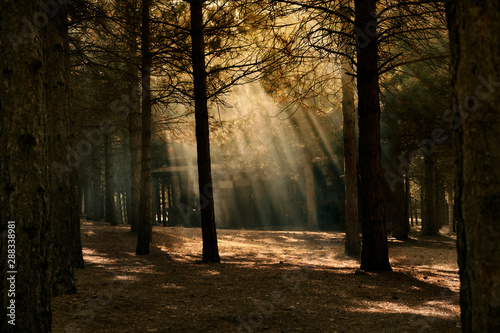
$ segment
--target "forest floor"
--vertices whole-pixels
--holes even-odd
[[[145,256],[135,256],[136,236],[125,226],[112,227],[105,223],[84,221],[82,225],[82,237],[86,267],[76,271],[77,294],[55,297],[52,302],[53,332],[322,332],[459,332],[459,284],[456,260],[455,239],[444,235],[427,237],[412,233],[408,241],[389,240],[389,253],[393,272],[377,273],[366,273],[359,271],[359,261],[343,254],[343,233],[334,232],[228,230],[217,230],[222,264],[201,264],[201,229],[154,226],[152,254]]]

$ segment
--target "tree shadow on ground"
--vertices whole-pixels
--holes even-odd
[[[260,260],[244,254],[248,247],[239,248],[224,256],[222,264],[200,264],[197,236],[187,234],[166,236],[159,232],[155,234],[155,243],[149,256],[134,256],[136,236],[124,227],[112,227],[96,223],[83,226],[83,234],[93,232],[83,238],[87,268],[77,272],[78,294],[58,297],[53,300],[54,318],[54,332],[146,332],[435,332],[458,332],[458,293],[447,286],[435,282],[437,278],[449,278],[449,272],[434,271],[428,282],[406,269],[383,273],[356,274],[357,264],[353,259],[343,264],[337,259],[339,265],[332,265],[331,258],[315,260],[309,263],[293,259],[297,254],[291,251],[291,260],[281,260],[282,256],[271,258],[272,252],[263,244],[256,246],[255,252],[263,245]],[[221,242],[221,246],[229,253],[230,248]],[[186,255],[180,256],[178,251],[185,251]],[[252,245],[252,239],[245,242]],[[303,251],[303,245],[296,250]]]

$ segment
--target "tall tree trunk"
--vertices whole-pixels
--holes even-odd
[[[65,8],[61,8],[59,13],[53,18],[51,23],[45,27],[46,31],[45,47],[46,85],[45,89],[48,117],[48,131],[49,147],[48,156],[49,164],[57,163],[67,152],[67,148],[79,155],[93,148],[82,145],[75,147],[73,136],[69,95],[69,50],[67,24]],[[53,295],[70,294],[77,292],[74,280],[74,246],[78,246],[73,239],[79,236],[75,227],[79,224],[79,220],[76,183],[78,167],[74,167],[64,172],[57,171],[53,168],[49,176],[50,184],[48,193],[51,199],[48,203],[48,211],[51,229],[50,236],[50,251],[51,287]]]
[[[136,251],[136,255],[146,255],[150,253],[149,245],[152,238],[152,195],[151,172],[151,128],[152,124],[151,119],[151,98],[150,73],[152,62],[152,57],[150,51],[150,12],[151,0],[143,0],[142,5],[142,65],[141,69],[142,79],[142,148],[141,171],[140,217],[138,228],[138,239]]]
[[[452,59],[452,103],[454,111],[461,111],[459,115],[462,126],[457,130],[458,170],[456,198],[456,218],[458,225],[458,240],[462,326],[463,332],[500,332],[500,216],[499,212],[500,200],[500,41],[498,33],[500,29],[500,9],[498,1],[459,0],[448,2],[448,15],[450,30],[450,40]]]
[[[316,194],[314,172],[314,167],[311,155],[307,151],[305,154],[304,172],[305,176],[306,197],[307,213],[308,230],[314,230],[318,229],[317,209],[316,198]]]
[[[129,214],[129,219],[131,227],[131,231],[135,232],[137,231],[140,218],[140,205],[141,183],[141,159],[142,161],[141,147],[142,143],[141,115],[138,105],[130,111],[129,118],[130,145],[131,163],[131,195],[130,199],[131,203],[131,211]],[[130,88],[133,85],[129,85]]]
[[[104,156],[105,162],[105,221],[110,222],[112,226],[118,225],[118,220],[116,203],[115,198],[115,191],[113,163],[113,151],[112,138],[110,134],[105,134],[105,152]]]
[[[420,184],[420,223],[421,227],[423,227],[425,214],[425,201],[424,182],[424,177],[422,177]]]
[[[388,249],[384,207],[383,183],[381,161],[380,114],[378,71],[378,49],[377,35],[374,29],[376,17],[371,14],[376,11],[376,0],[355,0],[355,21],[357,44],[357,71],[359,130],[359,158],[361,182],[362,240],[361,269],[369,271],[392,271],[388,257]]]
[[[15,34],[23,18],[32,18],[40,9],[38,2],[22,0],[18,1],[1,1],[0,6],[0,83],[2,87],[0,93],[0,233],[10,235],[1,242],[0,269],[1,287],[0,332],[51,332],[51,320],[49,265],[48,258],[49,254],[50,230],[47,213],[50,167],[47,162],[47,114],[44,90],[46,67],[44,56],[44,43],[46,30],[33,28],[30,38],[23,39]],[[8,322],[14,318],[10,317],[12,301],[15,301],[15,327]],[[15,296],[9,292],[11,278],[15,278]],[[15,255],[13,247],[15,242]]]
[[[392,213],[392,225],[393,223],[392,236],[395,238],[401,240],[408,238],[408,220],[407,215],[405,216],[406,205],[405,196],[405,186],[404,182],[398,182],[395,186],[395,190],[392,194],[392,206],[393,204]]]
[[[405,184],[404,203],[404,214],[403,235],[403,239],[407,239],[408,237],[409,227],[411,216],[411,205],[410,186],[410,182],[409,178],[408,171],[406,171],[404,179]]]
[[[435,180],[435,171],[434,154],[427,155],[427,153],[424,157],[424,188],[425,192],[424,201],[425,210],[424,218],[422,224],[422,235],[437,235],[437,230],[435,196],[436,189]]]
[[[213,185],[212,180],[210,154],[209,126],[207,88],[206,80],[205,57],[203,25],[203,0],[190,0],[191,16],[192,59],[193,67],[194,94],[195,106],[196,134],[197,147],[199,188],[202,228],[203,248],[203,256],[202,261],[206,263],[219,263],[220,259],[218,251],[217,237],[214,210]]]
[[[454,219],[454,215],[453,210],[454,210],[453,199],[453,194],[449,192],[447,192],[447,196],[448,214],[448,220],[449,234],[453,234],[455,231]]]
[[[413,199],[413,204],[414,218],[415,220],[414,225],[417,226],[418,226],[418,217],[419,219],[418,210],[418,201],[417,199]],[[413,228],[413,223],[412,226]]]
[[[436,222],[435,229],[438,234],[440,229],[440,228],[447,223],[447,206],[444,185],[443,177],[441,175],[439,167],[438,169],[439,161],[438,159],[435,166],[435,184],[436,188],[435,193],[435,206]]]
[[[128,215],[130,214],[132,203],[130,200],[131,194],[131,177],[126,177],[125,175],[123,182],[121,194],[121,200],[123,200],[122,205],[122,219],[121,224],[128,224]],[[130,169],[131,165],[129,155],[130,151],[129,146],[131,145],[127,145],[127,133],[123,133],[123,141],[121,147],[120,145],[123,167],[123,173],[126,175],[131,175],[131,171]]]
[[[349,59],[343,58],[341,70],[343,125],[344,161],[345,197],[345,217],[346,231],[345,252],[347,255],[358,256],[361,252],[361,243],[358,228],[358,195],[356,151],[356,118],[354,99],[354,79],[352,66]]]
[[[414,199],[411,197],[411,193],[408,193],[409,201],[409,209],[410,223],[409,230],[414,227],[416,218],[416,210],[414,209],[415,205]]]
[[[127,197],[130,202],[130,211],[128,211],[128,217],[132,232],[137,232],[140,218],[141,172],[141,161],[142,157],[141,150],[142,139],[141,118],[141,112],[139,103],[135,96],[138,91],[138,86],[139,80],[137,67],[135,63],[136,54],[138,50],[138,46],[136,40],[136,33],[134,29],[136,22],[135,18],[136,14],[135,6],[135,2],[129,0],[127,4],[127,31],[129,42],[129,56],[131,58],[127,64],[127,73],[129,77],[128,91],[131,95],[132,104],[129,113],[129,140],[131,181],[130,196]]]

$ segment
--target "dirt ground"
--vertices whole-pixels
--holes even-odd
[[[78,294],[55,297],[52,303],[54,332],[296,332],[460,332],[458,297],[459,285],[456,261],[455,239],[446,236],[424,237],[412,233],[409,241],[390,240],[390,258],[394,272],[368,274],[358,271],[359,262],[343,254],[343,234],[338,232],[218,230],[221,264],[201,264],[201,229],[154,226],[152,253],[148,256],[135,256],[136,235],[130,232],[128,227],[112,227],[105,223],[83,221],[82,232],[86,269],[76,271]]]

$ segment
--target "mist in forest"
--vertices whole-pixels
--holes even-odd
[[[311,163],[314,171],[312,175],[317,201],[320,227],[330,228],[341,227],[340,215],[343,183],[341,165],[341,152],[332,140],[329,132],[339,132],[341,128],[340,110],[333,110],[327,114],[315,115],[313,108],[303,105],[293,109],[276,102],[258,82],[235,86],[227,96],[223,105],[211,105],[211,154],[216,223],[218,227],[241,228],[306,228],[307,216],[306,164]],[[169,211],[169,225],[199,226],[200,221],[197,212],[199,208],[198,179],[196,161],[196,147],[194,143],[194,124],[190,122],[176,132],[184,135],[172,135],[172,131],[164,130],[166,158],[160,167],[153,170],[154,179],[169,189],[165,205]]]

